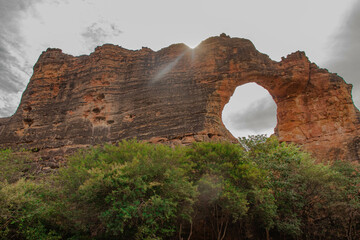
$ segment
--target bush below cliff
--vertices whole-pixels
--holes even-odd
[[[154,145],[132,141],[124,141],[115,146],[107,145],[80,151],[69,158],[68,163],[55,174],[39,178],[24,178],[23,172],[27,170],[23,155],[15,155],[7,150],[0,153],[0,239],[358,239],[360,235],[359,167],[356,163],[336,162],[330,165],[316,164],[312,158],[295,146],[280,142],[275,138],[266,138],[262,135],[253,137],[240,139],[240,144],[220,143],[195,143],[191,146],[174,148],[162,145]]]

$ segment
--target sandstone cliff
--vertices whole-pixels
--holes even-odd
[[[170,142],[174,144],[187,144],[194,141],[225,140],[235,140],[223,125],[221,116],[224,105],[228,102],[236,87],[253,81],[268,90],[277,105],[277,126],[275,131],[281,141],[293,142],[301,145],[321,160],[347,159],[352,161],[359,160],[359,112],[353,104],[351,96],[351,85],[345,83],[341,77],[319,68],[308,60],[303,52],[297,52],[289,55],[280,62],[273,61],[266,55],[259,52],[249,40],[229,37],[223,34],[219,37],[210,37],[193,50],[182,44],[175,44],[156,52],[146,48],[134,51],[107,44],[97,48],[88,56],[76,57],[62,53],[60,49],[49,49],[42,53],[34,67],[34,72],[15,114],[11,118],[0,119],[0,147],[23,147],[39,151],[44,156],[60,156],[71,152],[75,149],[105,142],[114,142],[124,139],[134,138],[156,142]]]

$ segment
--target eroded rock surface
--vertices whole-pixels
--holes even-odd
[[[212,37],[204,41],[194,50],[183,44],[175,44],[156,52],[146,48],[134,52],[114,45],[103,45],[88,56],[74,57],[63,53],[58,49],[49,49],[42,54],[34,67],[34,73],[23,96],[19,108],[11,118],[0,119],[0,147],[24,147],[39,152],[44,156],[61,156],[81,147],[107,142],[116,142],[122,139],[135,138],[152,142],[170,142],[174,144],[187,144],[194,141],[225,140],[235,140],[223,125],[221,116],[224,105],[228,102],[236,87],[253,81],[268,90],[277,105],[277,116],[278,122],[275,131],[281,141],[293,142],[301,145],[321,160],[347,159],[352,161],[359,160],[360,139],[359,134],[359,112],[353,104],[351,96],[351,85],[345,83],[342,78],[323,69],[310,62],[303,52],[297,52],[289,55],[280,62],[273,61],[266,55],[259,52],[249,40],[229,37],[223,34],[219,37]]]

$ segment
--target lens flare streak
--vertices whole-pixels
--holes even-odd
[[[151,83],[155,83],[162,79],[165,76],[175,67],[185,54],[186,53],[183,53],[180,55],[175,59],[171,62],[169,63],[161,69],[160,70],[156,75],[152,78]]]

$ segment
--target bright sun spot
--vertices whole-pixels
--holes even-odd
[[[200,44],[196,42],[189,42],[191,43],[186,43],[186,44],[189,48],[194,49]]]

